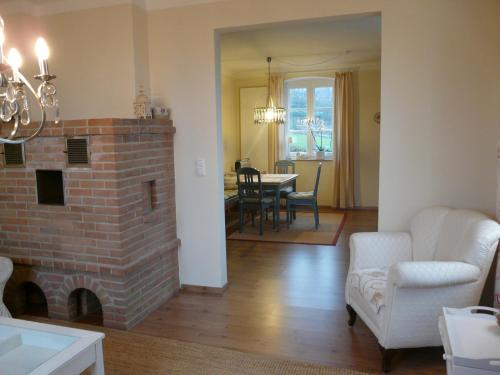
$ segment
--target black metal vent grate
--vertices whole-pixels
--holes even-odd
[[[5,165],[8,166],[20,166],[24,165],[24,160],[23,145],[21,144],[4,144],[4,155]]]
[[[67,148],[67,157],[68,165],[89,165],[88,141],[87,138],[69,138],[66,140]]]

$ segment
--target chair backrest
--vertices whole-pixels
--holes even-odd
[[[315,184],[314,191],[314,197],[317,197],[317,194],[319,185],[321,170],[322,167],[322,163],[319,163],[318,166],[317,171]]]
[[[262,200],[263,196],[263,192],[261,178],[261,172],[254,168],[249,167],[240,168],[237,172],[237,179],[238,191],[239,199],[250,198]]]
[[[240,168],[245,167],[251,167],[251,162],[250,158],[246,158],[244,159],[236,160],[235,165],[235,171],[238,171]]]
[[[274,169],[274,173],[277,174],[291,174],[289,173],[295,174],[295,164],[293,161],[287,160],[280,160],[276,162],[275,161]]]
[[[461,261],[476,265],[482,269],[490,267],[500,236],[500,225],[486,216],[476,211],[459,209],[452,209],[444,207],[434,207],[423,210],[412,219],[411,230],[413,245],[413,260]]]

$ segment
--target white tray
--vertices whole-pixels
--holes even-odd
[[[497,324],[495,316],[480,312],[488,312],[492,313],[500,311],[498,310],[486,307],[478,307],[476,306],[463,309],[443,308],[443,315],[439,321],[439,327],[445,351],[444,357],[447,362],[448,375],[463,374],[496,374],[500,373],[500,328]]]

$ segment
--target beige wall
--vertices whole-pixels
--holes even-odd
[[[255,0],[218,2],[148,12],[150,79],[152,93],[170,106],[177,129],[175,162],[178,235],[183,242],[179,253],[182,283],[221,287],[227,280],[223,207],[223,146],[217,96],[219,68],[216,58],[217,30],[228,28],[374,12],[382,13],[381,139],[379,209],[379,228],[383,230],[407,229],[410,217],[423,207],[440,204],[474,208],[493,215],[496,195],[496,146],[500,77],[497,70],[500,63],[500,1],[484,0],[479,3],[468,0],[314,0]],[[129,5],[44,17],[42,21],[54,21],[54,25],[47,25],[48,38],[53,47],[52,67],[57,74],[64,117],[130,116],[135,87],[132,45],[132,24]],[[195,174],[194,161],[198,157],[206,158],[207,175],[201,178]]]
[[[28,78],[39,72],[34,53],[34,44],[37,37],[41,35],[46,38],[51,52],[49,66],[52,72],[57,75],[56,83],[62,119],[73,119],[93,117],[131,117],[133,113],[133,103],[139,83],[149,88],[149,76],[147,28],[147,15],[145,11],[133,5],[121,5],[116,6],[50,15],[41,17],[23,16],[23,22],[17,23],[18,15],[5,17],[7,41],[7,49],[15,45],[22,53],[24,62],[22,70]],[[38,118],[38,114],[34,112],[34,118]],[[34,85],[37,81],[31,80]]]
[[[181,253],[182,278],[195,284],[220,285],[225,282],[225,252],[223,220],[222,173],[222,142],[217,140],[216,79],[215,29],[377,11],[382,11],[381,150],[379,208],[380,230],[406,229],[410,217],[422,207],[438,204],[472,207],[492,214],[495,206],[496,107],[490,98],[497,82],[499,32],[497,24],[498,2],[485,0],[480,5],[466,0],[399,0],[361,0],[357,1],[317,0],[312,7],[310,0],[256,0],[251,2],[237,1],[207,4],[152,12],[149,17],[150,53],[152,86],[170,100],[176,112],[174,119],[178,127],[176,165],[178,187],[182,186],[182,193],[177,195],[179,232],[183,242]],[[197,155],[205,155],[210,174],[202,181],[194,175],[192,164]],[[195,209],[213,217],[209,225],[200,215],[189,215]],[[161,47],[166,44],[177,47],[174,54]],[[198,111],[193,111],[187,103],[196,103]],[[192,141],[201,132],[204,138]],[[200,188],[204,193],[201,199]]]
[[[373,115],[380,110],[380,70],[361,70],[355,72],[357,89],[356,102],[356,150],[355,154],[356,162],[356,207],[378,207],[379,142],[380,144],[379,132],[380,126],[373,121]],[[233,86],[232,91],[226,88],[225,80],[230,80],[230,78],[223,79],[222,84],[222,120],[224,140],[224,156],[226,171],[228,165],[232,165],[228,158],[234,159],[234,154],[226,152],[226,139],[238,138],[235,132],[239,131],[239,122],[236,127],[232,126],[233,114],[228,112],[224,105],[227,100],[235,101],[239,108],[239,89],[243,87],[254,87],[266,85],[265,77],[257,78],[244,78],[240,77],[232,78]],[[333,201],[333,163],[329,161],[323,161],[323,165],[318,194],[319,204],[323,206],[331,206]],[[297,181],[297,190],[302,191],[313,190],[316,174],[316,170],[318,162],[299,160],[296,164],[297,171],[300,175]],[[285,78],[294,78],[304,76],[333,76],[334,72],[310,72],[289,74]]]
[[[375,113],[380,111],[380,70],[361,70],[357,72],[358,112],[356,138],[356,177],[355,181],[356,189],[356,205],[362,207],[378,207],[379,185],[380,132],[380,125],[374,121],[374,117]]]

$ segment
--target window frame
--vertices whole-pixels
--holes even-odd
[[[307,88],[307,118],[314,118],[315,111],[314,104],[314,89],[320,87],[332,87],[332,150],[333,148],[333,123],[335,114],[334,101],[334,78],[328,77],[313,77],[309,76],[287,79],[284,83],[284,102],[286,106],[287,113],[287,117],[284,134],[286,140],[284,143],[286,157],[295,160],[300,160],[302,159],[297,157],[297,152],[290,152],[290,147],[288,141],[287,142],[290,133],[289,124],[289,118],[290,110],[288,104],[289,90],[296,88]],[[309,131],[307,131],[307,151],[305,156],[305,160],[310,159],[315,159],[314,144],[313,138]],[[333,152],[325,152],[325,160],[332,160]]]

